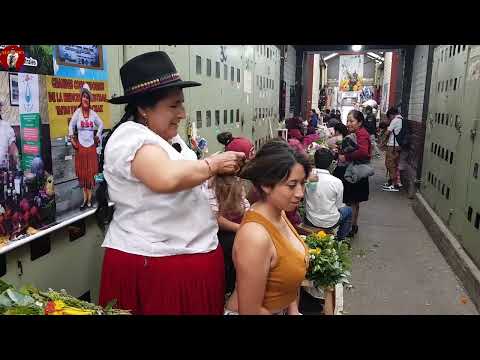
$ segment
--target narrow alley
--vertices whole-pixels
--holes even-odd
[[[393,193],[381,191],[381,186],[385,181],[385,170],[383,158],[375,161],[375,173],[370,182],[370,201],[361,205],[359,221],[359,231],[352,243],[352,288],[346,288],[344,292],[344,315],[359,315],[363,314],[378,315],[425,315],[429,314],[456,315],[479,314],[459,281],[431,238],[424,226],[412,209],[405,192]]]

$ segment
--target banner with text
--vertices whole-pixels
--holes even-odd
[[[80,90],[85,83],[89,85],[92,95],[91,108],[96,112],[103,122],[105,129],[111,129],[110,108],[110,104],[106,101],[109,97],[108,92],[108,85],[106,81],[98,81],[47,76],[48,110],[51,136],[52,140],[64,137],[68,135],[68,128],[70,120],[73,114],[79,106],[81,99]]]

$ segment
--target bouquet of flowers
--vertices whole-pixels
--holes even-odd
[[[323,230],[319,232],[311,234],[307,236],[305,242],[309,248],[309,266],[307,272],[307,280],[312,281],[315,287],[328,288],[332,288],[339,283],[349,283],[351,264],[351,258],[348,244],[344,242],[334,240],[334,236],[330,234],[326,234]]]
[[[0,280],[0,315],[130,315],[130,312],[126,310],[114,309],[115,302],[110,303],[104,308],[95,304],[80,300],[66,293],[66,290],[56,291],[50,289],[44,292],[33,287],[25,286],[18,290],[15,287]]]

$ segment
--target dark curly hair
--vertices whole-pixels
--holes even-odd
[[[261,187],[264,186],[273,187],[289,177],[292,167],[296,164],[300,164],[303,168],[305,173],[305,177],[309,176],[311,169],[311,164],[306,156],[291,149],[285,141],[274,139],[264,144],[257,153],[255,158],[247,163],[238,176],[251,181],[263,199],[265,198],[265,194]]]

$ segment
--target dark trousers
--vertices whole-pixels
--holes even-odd
[[[219,231],[218,236],[219,242],[223,250],[224,254],[225,278],[225,293],[232,293],[235,287],[236,277],[236,273],[232,257],[232,253],[234,241],[236,234],[235,232],[225,231]]]

